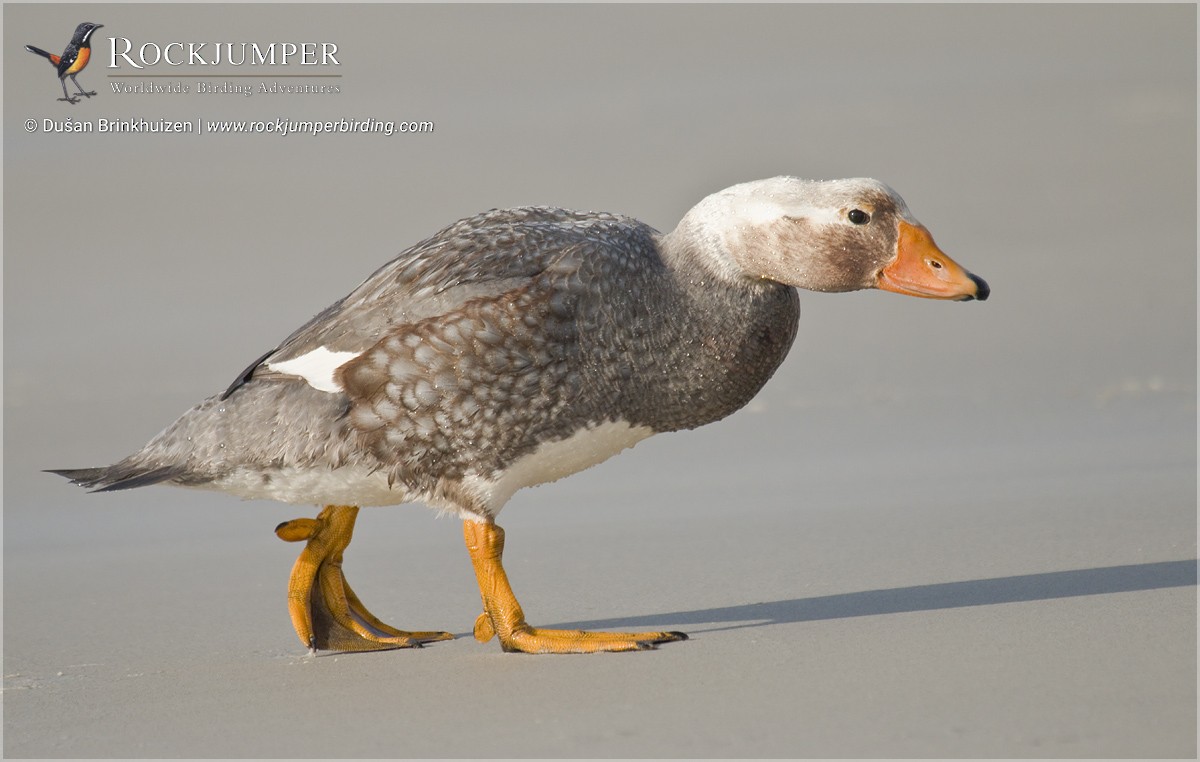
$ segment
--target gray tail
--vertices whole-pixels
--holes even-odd
[[[69,479],[74,484],[90,489],[95,492],[111,491],[135,488],[168,481],[182,474],[185,469],[180,466],[165,466],[148,470],[118,464],[113,466],[81,469],[53,469],[46,471]]]

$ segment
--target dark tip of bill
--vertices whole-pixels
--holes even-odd
[[[978,288],[974,298],[980,301],[984,301],[988,299],[990,295],[990,288],[986,282],[981,278],[972,274],[968,275]]]

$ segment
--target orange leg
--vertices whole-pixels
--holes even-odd
[[[449,632],[406,632],[386,625],[369,612],[351,589],[342,572],[343,552],[351,540],[358,506],[331,506],[324,508],[316,519],[300,518],[280,524],[275,531],[281,539],[292,542],[307,541],[293,568],[288,584],[288,607],[293,624],[302,643],[311,650],[363,651],[418,647],[425,642],[453,639]]]
[[[464,537],[475,570],[485,611],[477,618],[474,628],[475,639],[485,642],[497,635],[504,650],[531,653],[587,653],[605,651],[647,650],[659,643],[688,639],[682,632],[617,633],[543,629],[530,626],[525,620],[523,612],[514,595],[501,562],[504,545],[504,530],[492,523],[481,523],[468,520],[464,522]]]

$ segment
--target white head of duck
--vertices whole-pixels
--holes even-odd
[[[986,282],[966,271],[938,248],[928,230],[916,220],[901,197],[886,184],[868,177],[817,182],[787,175],[735,185],[706,197],[688,212],[674,231],[663,238],[664,249],[689,252],[717,275],[728,280],[763,279],[815,291],[838,292],[874,288],[925,298],[956,300],[987,299],[990,292]]]

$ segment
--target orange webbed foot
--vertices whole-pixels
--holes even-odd
[[[326,506],[316,519],[302,518],[282,523],[274,530],[281,539],[291,542],[307,541],[293,568],[288,584],[288,607],[293,624],[300,639],[310,650],[365,651],[418,647],[427,642],[452,639],[452,633],[436,631],[408,632],[386,625],[367,610],[347,582],[342,570],[343,552],[350,542],[358,508],[353,506]]]
[[[589,653],[615,651],[649,650],[662,643],[686,640],[687,634],[675,631],[630,633],[548,629],[533,627],[525,621],[524,614],[512,591],[501,562],[504,543],[504,530],[494,524],[464,521],[464,537],[476,572],[485,611],[475,620],[474,637],[483,643],[498,635],[502,649],[509,652],[540,653]]]

